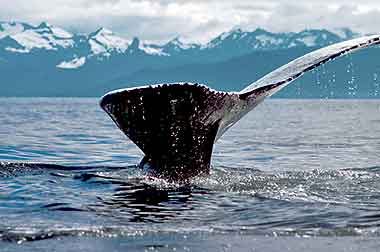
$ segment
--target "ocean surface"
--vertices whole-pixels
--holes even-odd
[[[109,117],[99,108],[97,99],[74,98],[0,98],[0,251],[318,251],[328,249],[332,251],[379,251],[380,245],[380,100],[268,100],[251,112],[225,134],[214,146],[211,176],[194,178],[189,184],[176,184],[148,176],[136,166],[144,154],[119,131]]]

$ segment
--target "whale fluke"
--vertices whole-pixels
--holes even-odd
[[[227,108],[233,104],[238,99],[238,95],[214,91],[203,85],[184,83],[183,84],[159,85],[128,89],[110,93],[102,98],[100,105],[111,117],[117,125],[146,155],[141,165],[149,165],[158,174],[174,180],[183,180],[190,176],[208,172],[213,145],[222,119]]]
[[[272,95],[280,90],[304,73],[340,56],[362,48],[368,47],[380,43],[380,37],[376,35],[351,40],[339,43],[314,51],[294,60],[263,77],[239,92],[223,92],[214,90],[204,85],[189,83],[181,83],[163,84],[116,90],[105,94],[100,101],[100,105],[110,116],[119,128],[144,152],[145,156],[141,162],[141,166],[148,165],[157,175],[173,180],[184,180],[200,174],[207,174],[210,169],[211,156],[214,143],[222,136],[224,132],[267,97]]]

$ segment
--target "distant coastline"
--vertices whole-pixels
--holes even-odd
[[[273,33],[259,28],[253,31],[233,30],[221,34],[206,44],[186,44],[178,37],[162,45],[149,44],[136,38],[132,40],[123,38],[109,30],[102,28],[90,34],[74,34],[43,22],[38,26],[22,23],[0,22],[0,70],[2,77],[0,92],[0,97],[98,97],[108,91],[118,88],[161,83],[185,82],[202,83],[219,90],[237,91],[291,60],[317,48],[358,36],[358,34],[348,29],[333,32],[323,29],[306,30],[298,33]],[[275,96],[277,98],[330,98],[375,99],[380,97],[380,63],[378,59],[380,48],[371,48],[335,61],[312,73],[308,73]]]

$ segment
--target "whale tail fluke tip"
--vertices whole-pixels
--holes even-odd
[[[173,180],[183,180],[209,171],[212,151],[214,142],[230,127],[267,97],[274,94],[305,73],[314,69],[334,59],[351,52],[380,43],[380,35],[374,35],[355,39],[331,45],[314,51],[292,61],[268,74],[239,92],[221,92],[213,90],[204,85],[188,83],[164,84],[116,90],[104,95],[100,101],[100,106],[107,112],[117,125],[145,154],[142,164],[152,167],[156,173]]]

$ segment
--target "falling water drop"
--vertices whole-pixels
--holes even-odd
[[[357,83],[355,80],[355,74],[353,61],[351,55],[348,56],[350,62],[349,63],[347,66],[347,73],[351,73],[351,78],[348,80],[347,85],[348,91],[348,95],[351,97],[356,97],[357,93],[357,89],[358,89]]]
[[[376,73],[373,74],[374,91],[373,95],[374,97],[378,97],[379,96],[380,88],[380,84],[378,80],[378,74]]]

